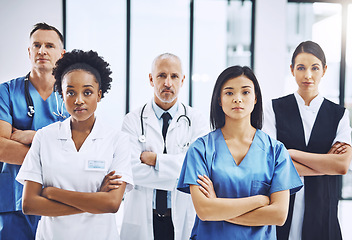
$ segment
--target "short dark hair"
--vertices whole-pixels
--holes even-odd
[[[33,34],[38,30],[52,30],[56,32],[59,37],[60,40],[63,45],[64,45],[64,40],[63,36],[59,30],[53,26],[46,24],[48,23],[43,22],[42,23],[38,23],[34,25],[32,31],[30,32],[30,36],[31,38]]]
[[[111,88],[111,83],[112,79],[110,76],[112,72],[109,67],[109,63],[103,60],[103,58],[99,56],[97,52],[91,50],[86,52],[81,50],[74,49],[70,52],[65,53],[61,59],[56,62],[56,66],[53,70],[53,74],[55,78],[55,90],[59,92],[60,95],[62,95],[62,79],[67,72],[66,70],[70,67],[70,72],[74,70],[79,69],[90,72],[95,76],[95,72],[99,73],[100,81],[96,80],[99,84],[100,90],[102,90],[102,99],[105,93]],[[83,65],[90,66],[87,68],[82,68],[79,66],[85,66]],[[94,72],[92,72],[88,69],[94,69]]]
[[[292,56],[291,63],[293,68],[295,64],[295,59],[299,53],[308,53],[313,55],[319,59],[322,63],[322,66],[325,67],[326,63],[326,58],[324,52],[320,46],[316,43],[312,41],[304,41],[306,42],[301,42],[296,48]]]
[[[262,98],[260,87],[256,77],[253,72],[249,67],[245,66],[231,66],[224,70],[218,77],[214,87],[211,101],[210,118],[211,126],[214,130],[223,127],[225,124],[225,114],[222,109],[219,103],[221,95],[221,90],[224,84],[229,80],[243,75],[253,82],[254,86],[255,94],[257,101],[251,114],[251,124],[254,128],[258,129],[262,128],[263,115]]]

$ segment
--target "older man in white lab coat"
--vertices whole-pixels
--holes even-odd
[[[185,76],[182,71],[181,62],[177,56],[169,53],[164,53],[155,58],[152,65],[152,71],[149,75],[150,84],[154,89],[154,98],[142,107],[126,115],[123,123],[122,130],[130,134],[132,143],[132,164],[135,187],[130,193],[126,194],[124,204],[125,208],[121,231],[121,240],[182,240],[189,239],[195,217],[195,212],[190,195],[185,194],[176,190],[177,183],[185,154],[190,144],[199,137],[207,133],[209,129],[209,121],[197,110],[178,102],[178,94],[184,82]]]

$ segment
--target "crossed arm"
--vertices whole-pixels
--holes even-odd
[[[331,148],[328,153],[324,154],[320,154],[310,153],[292,149],[288,150],[290,155],[297,170],[300,176],[328,175],[343,175],[347,173],[352,157],[352,149],[350,145],[345,143],[336,142]]]
[[[20,130],[13,128],[11,124],[5,121],[0,120],[0,161],[12,164],[21,165],[29,149],[29,146],[32,142],[34,136],[36,132],[32,130]]]
[[[42,188],[42,185],[38,183],[30,181],[25,181],[23,196],[22,209],[25,214],[48,216],[62,216],[88,212],[93,214],[108,213],[112,213],[117,212],[121,203],[124,192],[125,191],[126,183],[118,180],[122,176],[114,175],[114,170],[105,176],[99,192],[88,192],[90,193],[64,190],[59,188],[51,187]]]
[[[270,199],[266,196],[260,195],[242,198],[217,198],[211,180],[206,176],[198,176],[199,178],[197,182],[201,185],[191,185],[190,188],[192,198],[195,209],[199,218],[204,221],[225,221],[236,224],[247,226],[281,225],[285,223],[288,211],[289,199],[289,190],[282,191],[271,194]]]

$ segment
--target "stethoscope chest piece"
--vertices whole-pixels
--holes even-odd
[[[146,141],[146,137],[143,133],[143,135],[140,135],[138,139],[140,141],[138,142],[145,143]]]

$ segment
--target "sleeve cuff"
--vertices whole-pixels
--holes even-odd
[[[34,173],[30,172],[22,172],[20,171],[16,178],[17,181],[23,185],[26,180],[36,182],[42,185],[43,185],[43,183],[41,175],[39,174]]]

